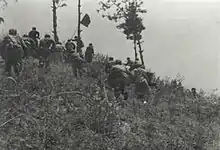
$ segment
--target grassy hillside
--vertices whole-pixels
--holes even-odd
[[[2,76],[0,83],[0,149],[33,150],[42,150],[46,149],[51,150],[131,150],[188,150],[201,149],[215,150],[219,149],[218,145],[219,135],[219,110],[220,106],[218,97],[214,96],[204,96],[201,91],[195,99],[184,87],[172,84],[167,80],[160,80],[159,88],[148,101],[145,105],[134,98],[126,101],[122,100],[115,100],[111,92],[104,90],[103,86],[105,77],[103,64],[104,58],[97,56],[97,61],[87,68],[88,73],[84,74],[82,78],[76,79],[71,72],[71,68],[67,66],[53,66],[48,74],[41,74],[37,68],[31,61],[26,63],[23,76],[19,78],[17,84]]]

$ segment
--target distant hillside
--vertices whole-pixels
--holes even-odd
[[[2,150],[13,149],[37,149],[41,150],[45,149],[62,150],[60,149],[71,150],[155,150],[218,150],[219,132],[219,110],[220,106],[219,99],[215,95],[209,96],[204,96],[203,93],[199,93],[196,98],[183,87],[172,84],[167,80],[161,80],[159,86],[159,90],[156,91],[146,104],[144,104],[134,98],[126,101],[122,100],[115,100],[111,91],[104,90],[104,80],[106,76],[103,70],[105,57],[98,55],[95,62],[85,69],[88,71],[81,79],[75,79],[69,66],[53,65],[51,71],[47,74],[40,74],[38,68],[30,61],[25,62],[25,68],[23,74],[18,80],[17,85],[5,77],[1,77],[0,86],[0,147]]]

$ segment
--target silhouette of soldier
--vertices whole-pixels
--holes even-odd
[[[36,27],[32,27],[32,30],[28,33],[30,34],[28,34],[30,38],[32,38],[35,42],[37,48],[38,46],[38,40],[36,39],[40,39],[40,34],[36,29]]]
[[[92,43],[90,43],[88,47],[86,49],[85,56],[85,60],[89,63],[93,62],[92,61],[92,59],[94,55],[94,49]]]

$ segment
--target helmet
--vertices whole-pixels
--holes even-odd
[[[113,57],[109,57],[109,61],[113,61],[115,59]]]
[[[115,62],[117,65],[122,65],[122,61],[117,59]]]
[[[28,37],[28,35],[27,34],[23,34],[23,37]]]
[[[45,37],[46,38],[50,38],[50,35],[49,34],[45,34],[44,38]]]
[[[17,34],[17,30],[15,29],[9,29],[9,35],[16,35]]]

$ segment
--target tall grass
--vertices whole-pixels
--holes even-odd
[[[87,72],[83,77],[76,79],[68,66],[64,68],[60,66],[53,66],[50,72],[46,74],[39,73],[39,69],[30,62],[26,63],[23,74],[19,79],[16,85],[8,86],[12,83],[4,77],[1,78],[0,85],[0,149],[4,150],[9,149],[33,149],[70,150],[74,149],[79,150],[161,150],[187,150],[200,149],[215,150],[219,149],[218,145],[219,137],[219,110],[220,106],[218,97],[214,96],[204,96],[201,92],[195,97],[186,89],[179,84],[175,84],[169,80],[158,80],[159,88],[154,94],[152,98],[145,104],[134,98],[126,101],[122,99],[117,100],[112,96],[110,91],[104,90],[102,83],[106,76],[104,72],[104,62],[106,58],[101,55],[97,55],[94,62],[87,68]]]

